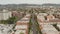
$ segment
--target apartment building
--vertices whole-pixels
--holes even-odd
[[[40,26],[42,34],[59,34],[59,31],[56,30],[55,27],[54,27],[51,25],[47,24],[43,25],[45,24],[40,24]]]
[[[25,13],[23,12],[16,11],[12,11],[12,15],[17,17],[19,19],[25,15]]]
[[[0,20],[6,20],[11,17],[12,17],[12,15],[11,11],[10,11],[3,9],[4,10],[0,11]]]
[[[41,29],[42,34],[60,34],[58,30],[52,25],[50,24],[59,24],[60,23],[60,19],[56,18],[54,15],[50,14],[47,14],[46,12],[46,16],[43,12],[41,15],[41,13],[37,15],[37,20],[39,25],[40,31]],[[58,25],[57,26],[60,30],[60,25]]]
[[[11,33],[14,34],[12,33],[17,34],[23,33],[24,34],[28,34],[29,30],[29,25],[30,17],[29,16],[31,15],[27,15],[25,16],[20,20],[16,22],[16,25],[14,30],[15,30],[17,31]]]
[[[55,17],[54,15],[50,14],[44,15],[46,16],[42,15],[42,17],[39,13],[37,16],[37,19],[38,23],[48,23],[53,24],[60,23],[60,19]]]

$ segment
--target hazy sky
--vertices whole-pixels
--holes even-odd
[[[49,3],[53,3],[60,4],[60,0],[0,0],[0,4],[19,4],[23,3],[34,4],[38,4]]]

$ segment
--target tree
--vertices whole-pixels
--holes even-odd
[[[22,32],[20,32],[20,34],[25,34]]]
[[[12,24],[17,21],[17,18],[14,16],[12,17],[7,20],[8,22],[8,24]]]

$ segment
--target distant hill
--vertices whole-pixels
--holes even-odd
[[[40,5],[38,4],[10,4],[4,5],[0,5],[0,9],[6,8],[10,8],[14,9],[22,7],[33,6],[40,6],[38,7],[43,6],[51,6],[60,7],[60,4],[53,4],[47,3],[45,4]]]
[[[7,8],[13,8],[13,9],[22,7],[33,6],[39,6],[41,5],[31,4],[8,4],[6,5],[0,5],[0,9]]]
[[[60,4],[55,4],[45,3],[47,4],[42,4],[42,6],[51,6],[60,7]]]

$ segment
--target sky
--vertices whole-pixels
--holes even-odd
[[[47,3],[51,3],[56,4],[54,3],[59,4],[60,4],[60,0],[0,0],[0,4],[40,4]]]

